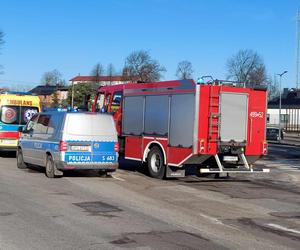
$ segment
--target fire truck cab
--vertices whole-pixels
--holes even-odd
[[[268,152],[265,138],[266,122],[266,90],[261,89],[238,87],[223,84],[219,81],[198,85],[192,80],[176,80],[170,81],[147,83],[133,83],[100,87],[94,101],[93,112],[106,112],[113,113],[119,137],[120,153],[127,159],[147,163],[150,176],[157,178],[172,177],[184,177],[188,169],[196,168],[199,173],[251,173],[257,171],[268,172],[268,169],[255,169],[253,163]]]

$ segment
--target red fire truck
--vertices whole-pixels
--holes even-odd
[[[267,144],[265,139],[266,119],[266,90],[262,89],[236,87],[232,85],[226,85],[219,81],[214,81],[208,84],[195,84],[193,80],[170,81],[147,83],[134,83],[100,87],[95,98],[93,108],[93,112],[106,112],[113,113],[119,135],[120,153],[124,155],[125,159],[139,161],[147,164],[150,176],[157,178],[172,177],[184,177],[188,169],[196,168],[199,173],[251,173],[257,171],[268,172],[268,169],[254,169],[253,163],[267,153]]]

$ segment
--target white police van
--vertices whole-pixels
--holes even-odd
[[[63,170],[82,169],[94,169],[103,170],[103,172],[108,172],[115,171],[118,166],[118,139],[114,121],[111,115],[107,114],[91,113],[69,112],[60,112],[55,111],[51,112],[39,113],[33,116],[23,129],[18,145],[17,152],[17,164],[18,168],[23,169],[29,164],[42,166],[46,168],[46,176],[51,178],[63,175]]]

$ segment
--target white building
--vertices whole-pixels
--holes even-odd
[[[297,89],[284,89],[281,100],[281,114],[280,123],[281,127],[288,131],[300,132],[300,89],[296,90]],[[279,96],[269,101],[268,105],[267,118],[267,124],[274,126],[279,126]]]

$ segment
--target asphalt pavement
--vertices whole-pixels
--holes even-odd
[[[193,176],[182,179],[176,179],[164,181],[150,178],[144,172],[139,164],[122,160],[120,168],[112,177],[101,178],[96,172],[68,172],[63,178],[47,179],[42,168],[32,168],[24,170],[17,169],[14,155],[1,154],[0,163],[0,250],[23,249],[265,249],[299,249],[300,241],[300,166],[299,162],[300,148],[286,145],[270,145],[268,156],[257,163],[271,168],[271,173],[263,173],[251,175],[232,175],[229,179],[200,178]]]

